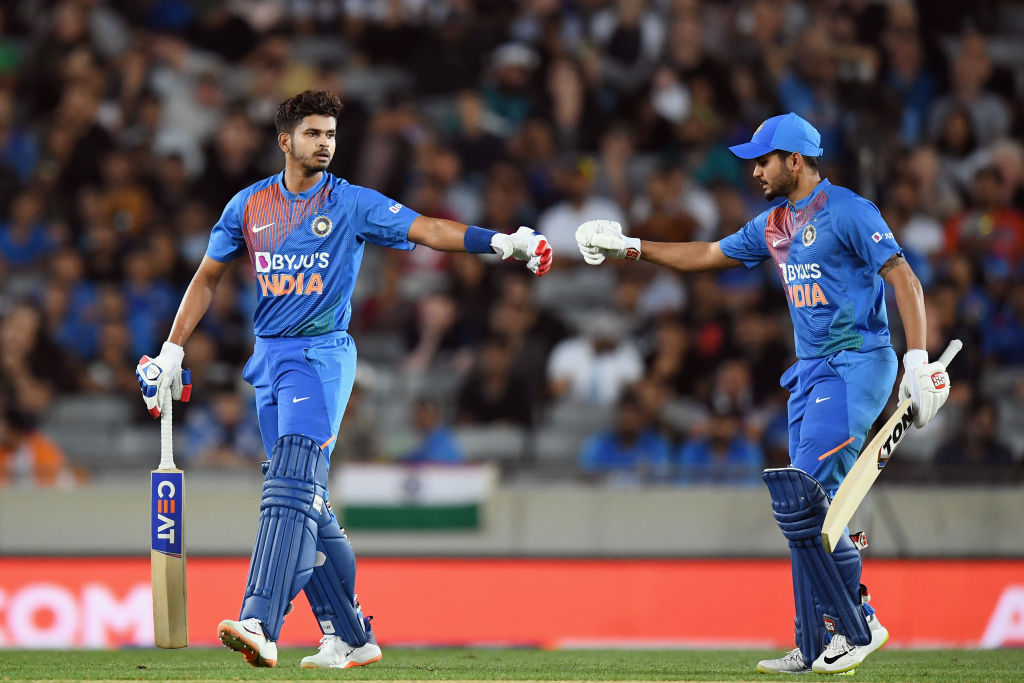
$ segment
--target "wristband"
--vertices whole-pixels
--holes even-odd
[[[483,253],[487,254],[494,253],[491,244],[492,237],[498,233],[494,231],[474,226],[468,226],[464,235],[464,246],[467,253],[479,254]]]

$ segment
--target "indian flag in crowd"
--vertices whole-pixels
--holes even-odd
[[[491,463],[456,465],[415,465],[346,463],[335,477],[331,487],[332,501],[341,508],[343,526],[350,529],[411,530],[460,530],[479,528],[482,518],[481,507],[494,490],[497,482],[497,468]]]

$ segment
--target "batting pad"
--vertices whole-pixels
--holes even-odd
[[[303,589],[324,635],[336,635],[353,647],[365,645],[367,637],[362,624],[361,616],[356,605],[354,587],[356,572],[356,560],[351,544],[326,505],[319,518],[319,532],[316,548],[316,561],[310,578]]]
[[[325,508],[328,461],[315,440],[302,435],[292,434],[280,437],[275,444],[263,486],[259,522],[240,619],[259,618],[268,638],[277,642],[287,606],[308,581],[314,567],[318,530],[318,521]]]
[[[790,546],[797,619],[797,641],[806,662],[814,661],[824,647],[821,636],[821,625],[843,634],[854,645],[867,645],[871,637],[860,599],[860,556],[851,540],[844,536],[845,542],[838,544],[835,555],[828,553],[821,542],[821,530],[829,504],[828,496],[819,483],[804,471],[794,468],[766,469],[762,475],[771,495],[774,515]]]

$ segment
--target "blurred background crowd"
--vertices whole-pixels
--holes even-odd
[[[283,167],[272,123],[278,102],[306,88],[331,88],[345,101],[332,173],[390,196],[422,213],[510,232],[526,224],[549,236],[557,266],[542,280],[492,257],[369,249],[352,305],[361,368],[335,453],[351,461],[499,461],[507,478],[574,478],[615,483],[756,483],[761,467],[788,464],[785,400],[778,378],[795,358],[785,295],[770,266],[683,277],[645,264],[585,266],[572,239],[577,223],[592,218],[618,219],[632,236],[667,241],[720,239],[767,207],[750,178],[751,167],[728,153],[768,116],[794,110],[822,132],[823,176],[876,202],[925,287],[932,356],[955,336],[966,343],[952,370],[953,394],[937,420],[908,440],[891,466],[890,480],[1008,483],[1024,475],[1024,8],[1019,2],[925,0],[214,0],[20,0],[0,7],[0,484],[71,485],[131,463],[154,463],[156,447],[133,373],[140,355],[156,353],[223,206],[235,192]],[[192,404],[179,408],[179,459],[188,467],[253,467],[264,458],[250,390],[239,377],[252,345],[253,273],[244,260],[233,266],[185,353],[195,384]],[[896,352],[905,350],[898,313],[890,296],[889,315]]]

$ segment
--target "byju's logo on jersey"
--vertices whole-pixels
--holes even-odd
[[[317,237],[324,237],[330,234],[333,228],[333,222],[327,215],[319,215],[314,218],[311,225],[312,231]]]
[[[268,252],[254,252],[254,265],[256,273],[266,273],[270,272],[271,268],[272,255]]]
[[[317,269],[325,270],[329,267],[330,252],[316,252],[312,254],[287,254],[264,252],[253,252],[254,267],[263,296],[279,296],[287,294],[307,295],[312,294],[322,295],[323,286],[322,277],[319,272],[306,272]]]

